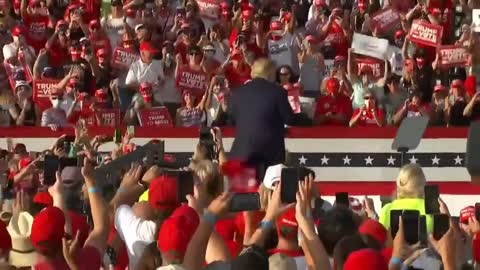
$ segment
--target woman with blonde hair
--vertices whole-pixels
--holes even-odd
[[[379,222],[384,225],[385,229],[390,229],[390,214],[391,210],[418,210],[421,215],[425,215],[424,188],[426,184],[426,178],[421,167],[416,164],[408,164],[401,168],[396,181],[396,191],[394,196],[395,198],[392,202],[385,205],[381,210],[379,218]],[[432,233],[433,225],[431,215],[427,215],[427,231]]]

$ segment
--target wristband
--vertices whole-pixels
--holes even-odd
[[[261,221],[260,226],[261,229],[264,230],[269,230],[274,228],[272,227],[274,227],[272,222],[270,221]]]
[[[403,269],[403,262],[400,258],[392,257],[390,260],[389,265],[396,265],[400,266],[401,269]]]
[[[209,224],[214,225],[216,224],[217,218],[211,213],[207,211],[205,211],[203,215],[203,219],[209,223]]]
[[[96,187],[89,187],[88,189],[88,193],[96,193],[97,191]]]

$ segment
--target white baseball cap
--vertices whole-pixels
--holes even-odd
[[[268,189],[273,189],[273,187],[274,183],[279,182],[281,178],[281,172],[283,168],[286,168],[286,166],[282,164],[276,164],[278,165],[274,165],[267,168],[264,178],[263,183]]]

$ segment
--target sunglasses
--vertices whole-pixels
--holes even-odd
[[[287,76],[291,74],[288,72],[282,72],[281,71],[280,76]]]
[[[372,100],[375,99],[371,96],[366,96],[365,95],[364,100]]]
[[[199,52],[190,52],[190,55],[195,56],[201,55],[201,53]]]
[[[60,100],[62,99],[58,96],[51,96],[51,99],[54,100]]]

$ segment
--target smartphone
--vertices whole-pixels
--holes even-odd
[[[448,215],[444,214],[435,214],[433,217],[433,235],[434,239],[439,240],[442,238],[445,233],[449,230],[450,226],[450,219]]]
[[[114,143],[116,144],[120,144],[122,141],[122,133],[120,128],[116,128],[114,132]]]
[[[350,205],[349,200],[349,196],[348,192],[337,192],[335,195],[335,204],[338,206],[342,205],[348,208]]]
[[[46,155],[44,159],[44,184],[48,186],[49,186],[53,185],[56,181],[56,173],[59,169],[60,165],[60,162],[57,156],[51,155]]]
[[[135,127],[131,125],[129,126],[127,126],[127,134],[128,134],[133,137],[135,133]]]
[[[184,7],[177,7],[176,10],[176,14],[180,16],[182,16],[186,14],[186,11]]]
[[[419,226],[418,230],[419,240],[422,246],[427,246],[428,244],[428,235],[427,231],[426,216],[424,215],[420,215],[422,216],[419,216]]]
[[[298,168],[283,168],[281,172],[281,200],[283,203],[288,204],[296,202],[296,194],[298,190],[298,181],[300,180],[298,177]]]
[[[424,187],[425,205],[425,213],[428,214],[436,214],[440,213],[440,209],[439,208],[440,206],[438,201],[439,199],[439,192],[438,185],[427,185]]]
[[[233,195],[230,206],[230,212],[255,211],[256,211],[260,209],[260,198],[258,193],[257,192],[253,192],[251,193],[237,193]]]
[[[411,245],[416,244],[419,240],[419,211],[413,210],[404,210],[402,214],[403,223],[404,235],[405,241]]]
[[[402,216],[403,210],[391,210],[390,213],[390,229],[392,238],[396,238],[395,237],[399,229],[399,218]]]
[[[189,195],[193,195],[194,193],[194,181],[193,172],[191,171],[179,171],[177,175],[177,195],[178,201],[183,203],[187,201],[186,196]]]

